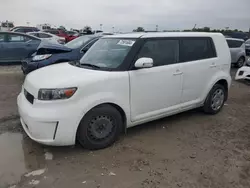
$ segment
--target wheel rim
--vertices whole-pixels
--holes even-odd
[[[239,67],[243,66],[244,62],[244,59],[242,58],[241,57],[238,61],[238,65]]]
[[[224,91],[221,89],[217,89],[214,93],[212,97],[211,106],[214,111],[215,109],[215,111],[220,109],[224,101]]]
[[[87,129],[88,133],[90,139],[94,141],[101,141],[108,138],[111,134],[113,131],[114,127],[114,123],[111,117],[109,116],[104,115],[100,116],[97,116],[93,117],[89,124]]]

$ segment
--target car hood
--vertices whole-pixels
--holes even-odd
[[[60,63],[62,64],[57,64],[42,68],[28,74],[24,82],[24,88],[36,97],[38,96],[38,93],[39,89],[44,88],[58,88],[77,87],[81,85],[90,84],[99,80],[101,80],[109,76],[110,71],[101,71],[89,69],[82,68],[74,66],[68,63]]]
[[[57,53],[61,53],[68,52],[72,51],[72,49],[67,47],[63,45],[58,44],[54,44],[47,42],[42,42],[39,46],[37,50],[37,53],[35,53],[39,55],[40,54],[50,53],[52,54]]]

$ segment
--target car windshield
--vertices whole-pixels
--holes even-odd
[[[123,62],[128,53],[135,42],[135,39],[129,39],[109,38],[103,39],[101,39],[94,44],[90,49],[82,58],[80,61],[81,65],[87,64],[89,65],[93,65],[101,68],[105,68],[114,69],[120,66]]]
[[[94,37],[92,36],[83,36],[79,37],[71,41],[64,45],[66,46],[66,47],[74,49],[79,48],[82,46],[91,39]]]
[[[245,43],[249,45],[250,45],[250,39],[248,39]]]

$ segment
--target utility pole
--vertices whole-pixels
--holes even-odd
[[[158,25],[156,25],[156,32],[158,32]]]

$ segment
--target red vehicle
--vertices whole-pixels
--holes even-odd
[[[65,41],[66,43],[78,37],[79,36],[74,36],[74,35],[67,33],[70,31],[66,31],[59,29],[49,29],[51,30],[47,30],[43,31],[46,32],[56,35],[60,37],[64,37],[65,39]],[[75,32],[74,33],[75,35]]]
[[[79,33],[78,33],[74,31],[67,31],[68,37],[69,42],[70,41],[75,39],[75,38],[79,37]]]

